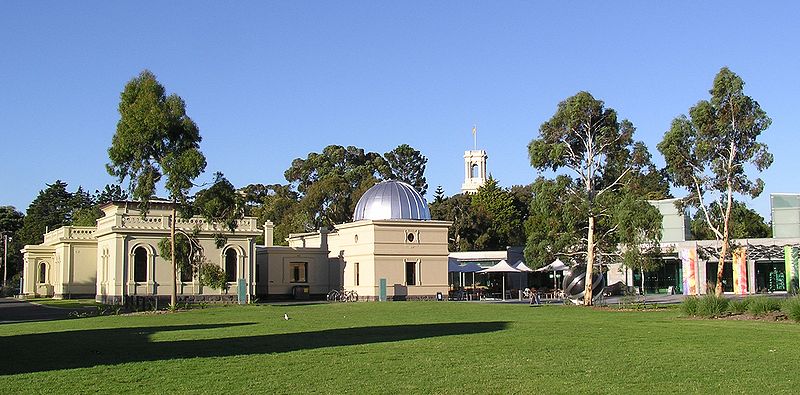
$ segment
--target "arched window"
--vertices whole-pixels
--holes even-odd
[[[237,277],[237,272],[236,274],[237,266],[237,255],[236,251],[232,248],[231,248],[226,251],[225,256],[225,264],[226,282],[235,282]]]
[[[46,283],[46,275],[47,269],[46,265],[43,261],[39,266],[38,278],[38,282],[41,283]]]
[[[479,167],[477,164],[473,164],[471,167],[471,178],[479,178]]]
[[[133,267],[134,275],[134,282],[147,282],[147,250],[142,247],[137,247],[134,251],[134,263]]]

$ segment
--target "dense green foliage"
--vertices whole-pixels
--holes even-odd
[[[533,230],[537,226],[566,218],[576,218],[559,227],[556,242],[564,247],[553,251],[565,261],[576,261],[587,264],[587,276],[591,275],[594,264],[608,263],[619,259],[618,243],[623,243],[628,256],[623,260],[630,265],[644,254],[630,252],[644,245],[654,245],[660,236],[660,221],[653,222],[652,218],[661,217],[655,208],[646,204],[644,200],[664,196],[669,193],[661,173],[655,168],[645,144],[634,140],[634,125],[626,120],[618,120],[617,113],[587,92],[580,92],[559,103],[555,114],[539,128],[539,135],[529,143],[528,150],[531,166],[540,171],[556,171],[559,178],[551,182],[542,180],[533,189],[545,192],[540,196],[534,193],[531,216],[543,216],[530,220],[528,225],[530,246],[526,246],[526,256],[529,261],[545,257],[549,248],[533,238],[540,236],[543,230]],[[587,281],[585,304],[591,304],[591,282]],[[551,199],[544,202],[535,202],[539,199]],[[621,224],[626,226],[625,231],[620,230]],[[552,207],[563,212],[545,208]],[[633,229],[632,225],[643,227]]]
[[[155,74],[145,70],[128,82],[120,96],[119,110],[120,116],[111,146],[108,150],[110,162],[106,167],[110,175],[118,177],[120,183],[128,180],[133,199],[141,202],[145,210],[150,199],[155,195],[157,184],[166,176],[165,187],[171,200],[184,204],[188,201],[193,182],[206,168],[206,159],[199,149],[201,138],[198,127],[186,113],[184,101],[176,94],[166,95],[165,89],[156,79]]]
[[[688,297],[683,300],[680,306],[681,311],[687,316],[709,318],[713,318],[723,316],[727,314],[748,314],[754,317],[761,317],[773,313],[781,311],[790,319],[800,323],[800,297],[794,297],[783,300],[763,295],[748,296],[741,299],[728,299],[722,296],[718,296],[714,294],[707,294],[701,297]]]
[[[503,250],[509,246],[519,246],[525,242],[524,222],[527,217],[527,207],[530,203],[530,188],[517,186],[508,189],[502,188],[494,178],[490,177],[475,195],[460,194],[445,198],[435,199],[430,205],[431,217],[436,220],[445,220],[453,223],[449,230],[449,251],[474,251]]]
[[[730,221],[729,225],[730,237],[734,239],[757,238],[768,238],[772,236],[772,230],[770,225],[766,223],[763,217],[754,210],[747,207],[744,202],[734,200],[731,209]],[[705,214],[702,210],[697,210],[691,220],[691,233],[695,240],[714,240],[716,236],[709,226]],[[715,204],[709,208],[709,216],[714,227],[720,228],[723,226],[724,214],[720,209],[720,206]]]
[[[796,322],[800,322],[800,296],[796,296],[791,298],[784,300],[781,307],[781,311],[786,314],[788,318]]]
[[[761,194],[765,183],[759,178],[752,180],[748,175],[748,171],[763,171],[771,165],[773,157],[764,143],[759,142],[759,136],[771,125],[771,120],[757,102],[743,93],[744,81],[724,66],[714,79],[710,100],[702,100],[689,109],[689,116],[681,115],[673,120],[671,126],[658,146],[666,161],[666,170],[675,185],[686,189],[688,195],[682,199],[682,205],[697,207],[706,219],[707,229],[713,233],[715,239],[720,241],[720,261],[730,259],[731,247],[729,243],[732,236],[729,220],[734,207],[734,193],[755,198]],[[721,295],[722,289],[723,265],[718,266],[716,294]],[[719,214],[716,222],[711,218],[715,210]]]
[[[363,149],[351,146],[347,147],[331,145],[324,148],[322,153],[311,153],[304,159],[298,158],[293,161],[290,168],[285,171],[285,178],[297,192],[300,199],[301,210],[308,214],[311,228],[334,225],[351,221],[355,206],[363,193],[378,181],[391,178],[392,172],[387,162],[380,154],[372,152],[365,153]]]
[[[748,305],[747,311],[751,314],[755,316],[759,316],[767,314],[772,312],[779,311],[781,307],[781,301],[777,299],[761,295],[762,296],[749,297],[750,301]]]
[[[190,198],[189,192],[194,186],[193,182],[206,168],[206,159],[198,147],[202,139],[196,124],[186,113],[184,101],[176,94],[166,95],[164,88],[150,71],[145,70],[127,83],[121,95],[118,109],[120,118],[108,152],[110,163],[106,165],[108,173],[119,178],[120,184],[127,179],[132,198],[138,201],[143,214],[147,214],[150,199],[155,196],[157,184],[165,177],[164,186],[173,205],[188,206]],[[177,281],[173,281],[171,296],[171,306],[176,305]],[[173,215],[170,238],[173,244],[175,240],[175,206],[173,206]],[[173,279],[177,278],[177,264],[173,258]]]
[[[287,236],[291,233],[306,232],[351,221],[356,204],[362,195],[376,183],[384,180],[395,179],[409,183],[423,195],[428,188],[424,174],[427,158],[410,146],[404,144],[383,155],[352,146],[331,145],[324,148],[321,153],[310,152],[306,158],[296,158],[284,174],[289,184],[251,184],[239,190],[244,197],[246,214],[258,217],[261,224],[268,220],[275,225],[273,242],[277,245],[285,245]]]
[[[424,173],[428,159],[417,150],[406,144],[402,144],[391,151],[383,154],[391,170],[393,179],[408,183],[416,189],[423,196],[426,194],[428,186]]]
[[[800,326],[766,322],[681,319],[675,310],[615,311],[549,306],[534,308],[524,305],[417,302],[287,306],[235,306],[188,311],[175,314],[144,314],[3,325],[0,346],[15,362],[0,365],[0,381],[17,393],[65,392],[137,393],[204,393],[208,392],[327,393],[593,393],[606,388],[625,393],[732,393],[736,392],[793,393],[795,381],[774,378],[792,371],[791,361],[800,360],[800,349],[796,346]],[[587,348],[605,350],[613,344],[609,357],[586,364],[582,358],[570,358]]]

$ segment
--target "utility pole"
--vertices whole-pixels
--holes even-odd
[[[0,285],[0,288],[5,287],[7,280],[7,250],[8,236],[5,232],[3,235],[4,241],[4,249],[3,270],[3,282],[1,287]]]

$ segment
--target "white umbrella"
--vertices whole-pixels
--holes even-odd
[[[513,266],[513,267],[521,272],[533,272],[534,270],[525,265],[522,260],[518,260]],[[522,288],[522,282],[521,280],[520,285]],[[522,278],[525,275],[521,275]],[[527,282],[526,280],[526,284],[527,286]]]
[[[562,271],[570,268],[559,259],[558,258],[551,263],[535,271],[541,272],[552,271],[554,280],[554,287],[557,291],[558,287],[557,284],[556,271]]]
[[[486,273],[497,272],[501,273],[516,272],[520,272],[520,271],[508,264],[506,260],[502,260],[490,268],[483,269],[479,272]],[[505,275],[504,273],[502,283],[502,299],[505,300]]]

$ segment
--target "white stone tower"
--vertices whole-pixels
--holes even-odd
[[[465,165],[465,178],[461,188],[462,193],[472,194],[477,192],[478,188],[486,183],[487,177],[487,168],[486,163],[488,157],[485,150],[476,150],[478,149],[465,151],[464,157]]]

